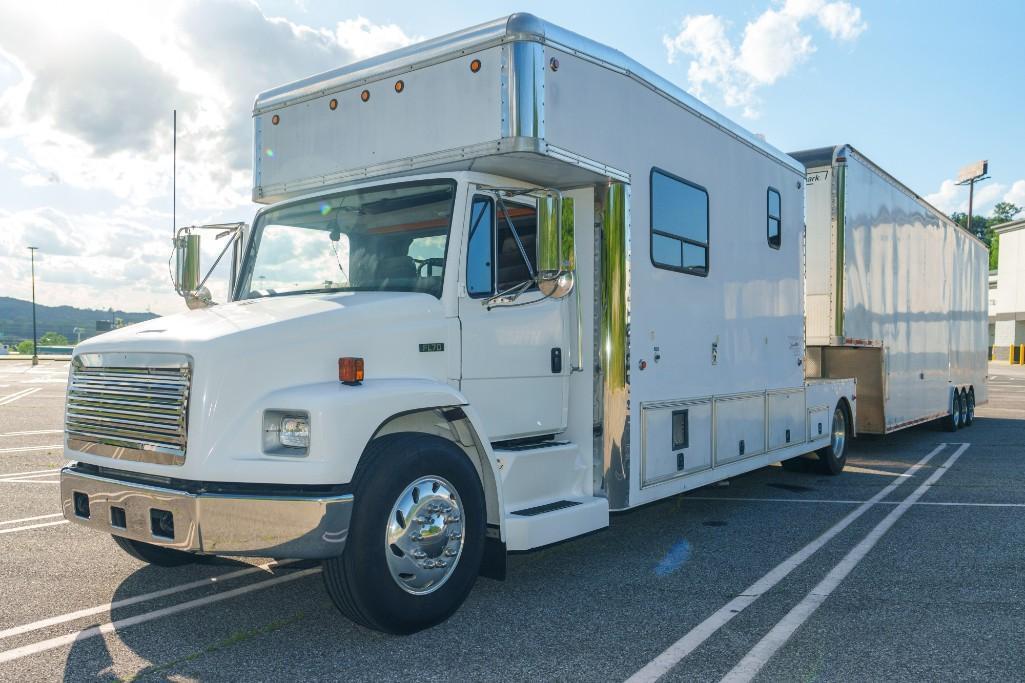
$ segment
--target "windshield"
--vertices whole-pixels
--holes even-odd
[[[239,280],[239,299],[325,291],[391,291],[424,292],[440,298],[456,186],[453,180],[444,179],[372,187],[291,203],[263,213],[255,224],[245,264]]]

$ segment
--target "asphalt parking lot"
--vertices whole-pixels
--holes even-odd
[[[5,361],[0,362],[0,680],[503,680],[751,680],[1021,680],[1025,668],[1025,372],[992,364],[989,405],[980,406],[974,426],[951,434],[927,425],[882,438],[858,438],[853,444],[846,473],[836,478],[771,468],[614,517],[611,528],[585,538],[510,558],[507,581],[481,579],[460,612],[441,626],[404,638],[363,630],[342,619],[329,601],[316,564],[213,560],[178,568],[147,567],[117,549],[111,539],[64,522],[59,512],[57,470],[63,464],[61,428],[67,363]]]

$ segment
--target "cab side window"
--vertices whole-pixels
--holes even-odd
[[[493,293],[494,231],[494,203],[490,197],[476,196],[473,201],[471,208],[467,254],[466,282],[467,292],[471,297],[489,296]]]
[[[474,198],[471,206],[467,252],[466,283],[467,293],[472,297],[486,297],[532,280],[531,272],[536,272],[537,212],[535,207],[507,201],[496,204],[492,197],[479,195]]]

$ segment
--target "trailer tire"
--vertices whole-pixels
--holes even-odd
[[[962,423],[961,415],[962,411],[961,395],[959,391],[955,389],[952,393],[950,413],[944,420],[944,426],[948,432],[955,432],[961,427]]]
[[[974,387],[970,387],[963,390],[963,426],[968,427],[972,425],[974,421],[975,404]]]
[[[850,419],[845,403],[841,400],[835,407],[832,420],[830,441],[829,445],[816,451],[820,472],[831,475],[839,475],[843,470],[846,464],[847,452],[847,445],[850,434]]]
[[[194,563],[198,560],[199,556],[187,552],[155,545],[118,536],[112,535],[114,542],[125,552],[137,560],[156,566],[171,567]]]
[[[484,493],[475,466],[456,445],[440,437],[417,433],[402,433],[383,436],[370,443],[354,479],[354,506],[344,553],[323,562],[323,573],[326,589],[338,609],[351,620],[368,628],[394,634],[410,634],[443,622],[459,608],[474,585],[483,555],[486,523]],[[419,520],[430,517],[429,531],[424,534],[425,524]]]

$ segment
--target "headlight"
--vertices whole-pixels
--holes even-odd
[[[301,457],[307,455],[310,443],[310,421],[309,414],[303,411],[287,410],[266,410],[263,416],[263,450],[267,455]]]
[[[309,424],[308,418],[302,417],[282,417],[278,436],[280,445],[290,448],[308,448],[310,435]]]

